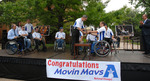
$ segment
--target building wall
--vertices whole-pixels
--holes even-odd
[[[7,30],[8,33],[9,27],[9,26],[4,25],[0,25],[0,42],[2,39],[2,32],[3,30]]]

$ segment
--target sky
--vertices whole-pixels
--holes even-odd
[[[126,5],[128,7],[134,9],[134,6],[129,3],[129,0],[110,0],[110,1],[105,9],[106,13],[111,12],[109,11],[117,10],[121,8]],[[104,2],[108,0],[102,0]],[[141,7],[140,9],[142,10]]]

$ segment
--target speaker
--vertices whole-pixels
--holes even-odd
[[[3,30],[2,33],[2,49],[5,49],[5,45],[7,41],[7,30]]]

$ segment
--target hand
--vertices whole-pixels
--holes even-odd
[[[43,38],[39,38],[40,42],[42,39]]]
[[[87,35],[88,34],[91,32],[87,31]]]
[[[143,21],[140,21],[140,24],[143,25],[144,24]]]
[[[15,39],[19,37],[15,36],[14,39],[15,37]]]
[[[114,37],[113,40],[113,41],[117,41]]]
[[[80,38],[79,42],[83,41],[81,40]]]

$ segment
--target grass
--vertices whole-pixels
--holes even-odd
[[[46,46],[47,48],[52,47],[54,47],[54,44],[46,44]],[[70,48],[70,44],[66,44],[66,48],[69,49]]]

